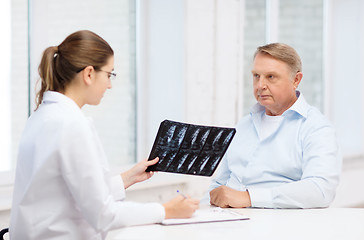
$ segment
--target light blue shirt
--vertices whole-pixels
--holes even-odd
[[[210,191],[222,184],[240,191],[248,190],[251,199],[252,207],[277,208],[309,208],[328,207],[334,198],[341,171],[342,161],[334,129],[327,119],[315,108],[309,105],[301,94],[297,91],[298,98],[292,106],[282,114],[283,118],[276,130],[262,140],[260,132],[262,119],[265,113],[265,108],[259,104],[255,105],[249,115],[242,118],[236,127],[237,132],[223,159],[219,168],[217,177],[213,181],[210,187]]]

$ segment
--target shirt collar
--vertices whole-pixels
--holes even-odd
[[[298,91],[296,91],[297,100],[296,101],[293,105],[282,114],[282,116],[286,115],[290,112],[295,112],[304,117],[305,118],[307,118],[307,114],[309,107],[309,106],[304,97],[303,94]],[[251,114],[255,114],[264,112],[266,108],[258,103],[257,103],[252,107],[251,112]]]
[[[71,107],[76,108],[79,110],[80,110],[79,106],[70,98],[63,94],[58,92],[52,91],[45,91],[43,95],[43,99],[42,104],[45,103],[56,103],[65,104]]]
[[[287,110],[286,110],[284,114],[288,113],[288,112],[292,111],[296,112],[305,118],[307,118],[309,107],[309,106],[304,97],[303,94],[298,91],[296,91],[296,94],[298,98],[294,104]]]

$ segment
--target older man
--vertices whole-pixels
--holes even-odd
[[[242,118],[236,127],[237,132],[221,164],[218,175],[210,187],[210,204],[222,207],[250,207],[273,208],[308,208],[327,207],[333,201],[341,170],[341,160],[334,129],[327,119],[315,108],[309,105],[305,100],[302,93],[296,90],[303,76],[301,60],[296,51],[290,46],[279,43],[275,43],[259,47],[254,56],[254,63],[252,71],[254,94],[258,103],[253,107],[249,115]]]

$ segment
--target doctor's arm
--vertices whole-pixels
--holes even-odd
[[[191,217],[195,210],[199,208],[199,201],[188,197],[186,200],[183,196],[179,195],[178,196],[167,202],[163,204],[165,211],[165,219],[172,218],[187,218]],[[130,186],[136,183],[144,181],[152,177],[154,173],[144,171],[150,166],[155,164],[159,161],[158,157],[152,160],[144,160],[138,163],[133,167],[127,171],[121,174],[124,184],[125,189]]]
[[[71,123],[63,133],[63,137],[62,148],[59,153],[62,160],[60,162],[63,179],[73,201],[85,219],[96,231],[105,232],[115,228],[139,224],[148,224],[162,221],[165,217],[165,211],[163,206],[158,203],[140,203],[124,201],[118,201],[112,193],[108,168],[107,164],[103,163],[105,159],[103,150],[95,139],[95,135],[84,124],[78,123]],[[119,188],[120,193],[125,194],[123,189]],[[121,177],[117,176],[121,181],[118,182],[122,184]]]

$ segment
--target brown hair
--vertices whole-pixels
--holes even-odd
[[[38,108],[42,101],[44,92],[50,90],[52,91],[63,92],[66,86],[70,83],[77,73],[81,71],[88,66],[93,66],[95,70],[99,70],[103,66],[107,64],[107,59],[115,54],[108,43],[98,35],[88,30],[82,30],[71,34],[58,46],[47,47],[44,52],[38,69],[41,81],[41,88],[37,94],[36,104]]]
[[[281,43],[273,43],[262,46],[258,47],[254,55],[254,60],[258,53],[260,53],[267,54],[276,59],[285,62],[290,68],[293,74],[295,74],[302,71],[302,63],[298,53],[295,51],[296,50],[288,45]]]

